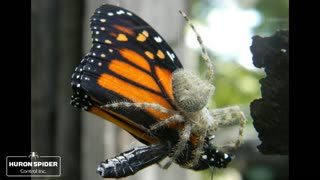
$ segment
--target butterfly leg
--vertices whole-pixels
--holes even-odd
[[[239,120],[240,123],[238,137],[236,141],[232,143],[225,145],[220,146],[220,148],[228,147],[231,148],[238,148],[241,144],[243,140],[243,133],[245,126],[246,119],[244,114],[240,109],[238,106],[233,106],[229,107],[210,110],[210,114],[212,115],[216,122],[213,129],[214,129],[215,132],[221,125],[227,125],[232,123],[237,120]]]

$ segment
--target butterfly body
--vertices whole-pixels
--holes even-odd
[[[123,8],[110,5],[101,5],[91,18],[92,39],[93,45],[90,51],[76,68],[71,79],[71,83],[74,93],[70,100],[72,105],[97,115],[117,125],[127,131],[146,146],[133,149],[112,158],[108,159],[99,166],[98,171],[103,177],[113,177],[117,178],[131,175],[152,164],[157,163],[168,156],[176,163],[185,168],[196,170],[206,169],[210,167],[225,167],[231,160],[229,155],[218,150],[213,143],[212,137],[223,119],[231,120],[225,115],[230,112],[234,115],[231,119],[237,118],[243,115],[235,108],[226,108],[219,111],[208,110],[205,106],[213,93],[214,87],[210,82],[203,80],[184,70],[179,60],[173,51],[160,35],[149,25],[135,14]],[[171,161],[164,166],[169,167]]]

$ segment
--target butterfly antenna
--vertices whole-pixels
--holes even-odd
[[[201,51],[202,57],[204,60],[206,64],[207,68],[207,72],[206,77],[209,81],[210,82],[212,82],[214,73],[213,72],[213,66],[210,57],[209,57],[206,49],[204,45],[201,37],[195,28],[191,21],[188,17],[183,11],[179,10],[179,12],[184,18],[192,29],[195,34],[196,34],[197,38],[197,40],[201,48]]]

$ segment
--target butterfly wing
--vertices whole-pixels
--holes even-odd
[[[115,102],[140,102],[155,103],[169,109],[176,109],[174,101],[171,83],[172,76],[172,72],[183,67],[173,51],[160,35],[149,25],[143,20],[133,13],[120,7],[109,5],[103,5],[97,9],[91,19],[92,40],[93,45],[90,51],[81,62],[73,74],[71,83],[74,93],[71,99],[71,104],[102,117],[114,123],[129,132],[138,139],[145,143],[156,143],[164,139],[173,138],[178,139],[178,135],[177,131],[164,129],[156,135],[148,132],[150,126],[165,118],[170,116],[152,109],[147,109],[141,110],[134,108],[130,108],[104,109],[99,106],[109,104]]]

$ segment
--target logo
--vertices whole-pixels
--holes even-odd
[[[6,161],[6,175],[9,177],[60,177],[61,175],[61,157],[59,156],[40,156],[35,152],[31,152],[29,156],[7,156]]]

